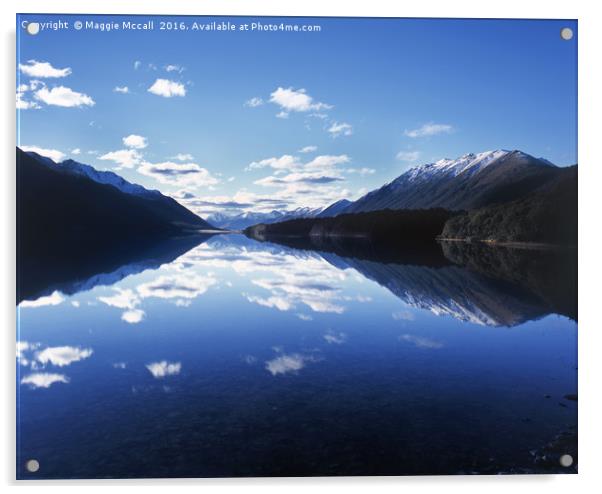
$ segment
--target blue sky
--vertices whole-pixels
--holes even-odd
[[[578,32],[575,21],[279,18],[155,17],[155,30],[142,31],[73,30],[73,21],[144,22],[147,16],[24,15],[18,19],[17,94],[19,146],[54,151],[53,156],[73,159],[118,173],[128,180],[169,193],[202,215],[221,210],[264,210],[325,205],[343,197],[352,199],[391,180],[413,165],[494,149],[518,149],[563,166],[577,162],[576,136],[577,40],[561,40],[560,30],[567,26]],[[192,23],[205,24],[211,21],[230,21],[237,26],[247,23],[317,25],[321,30],[312,32],[192,30]],[[42,22],[69,21],[69,30],[42,30],[33,37],[20,28],[22,21]],[[186,22],[187,31],[160,31],[160,20]]]

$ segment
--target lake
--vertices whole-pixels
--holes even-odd
[[[557,458],[566,452],[576,455],[577,368],[576,277],[571,260],[558,262],[556,253],[489,247],[437,245],[433,255],[389,253],[340,245],[316,246],[293,241],[263,242],[232,234],[186,239],[102,270],[61,273],[60,265],[22,289],[26,299],[18,306],[17,385],[17,478],[192,477],[348,475],[402,475],[492,473],[575,473],[575,466],[561,467]],[[24,466],[29,459],[39,460],[40,470],[30,474]]]

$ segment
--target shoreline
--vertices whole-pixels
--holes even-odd
[[[577,245],[568,245],[538,242],[514,241],[500,241],[492,239],[477,239],[455,238],[435,237],[436,242],[450,242],[465,243],[469,244],[473,243],[483,244],[495,247],[506,247],[523,249],[544,250],[577,249]]]

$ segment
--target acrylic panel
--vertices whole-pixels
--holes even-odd
[[[139,16],[23,14],[17,16],[17,421],[17,479],[514,474],[577,473],[577,20]]]

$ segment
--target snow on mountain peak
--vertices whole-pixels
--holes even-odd
[[[454,159],[445,158],[432,163],[417,166],[400,176],[410,181],[414,181],[424,179],[429,179],[437,175],[444,175],[449,177],[453,177],[463,173],[468,173],[472,174],[477,172],[510,153],[511,151],[501,150],[488,151],[477,153],[468,153],[458,158]]]
[[[92,166],[69,159],[56,163],[50,158],[39,155],[37,153],[27,152],[36,158],[40,162],[51,168],[56,168],[70,174],[84,176],[98,183],[112,186],[125,193],[139,196],[156,197],[162,194],[156,190],[150,190],[140,185],[129,182],[113,172],[109,171],[101,171],[96,169]]]

